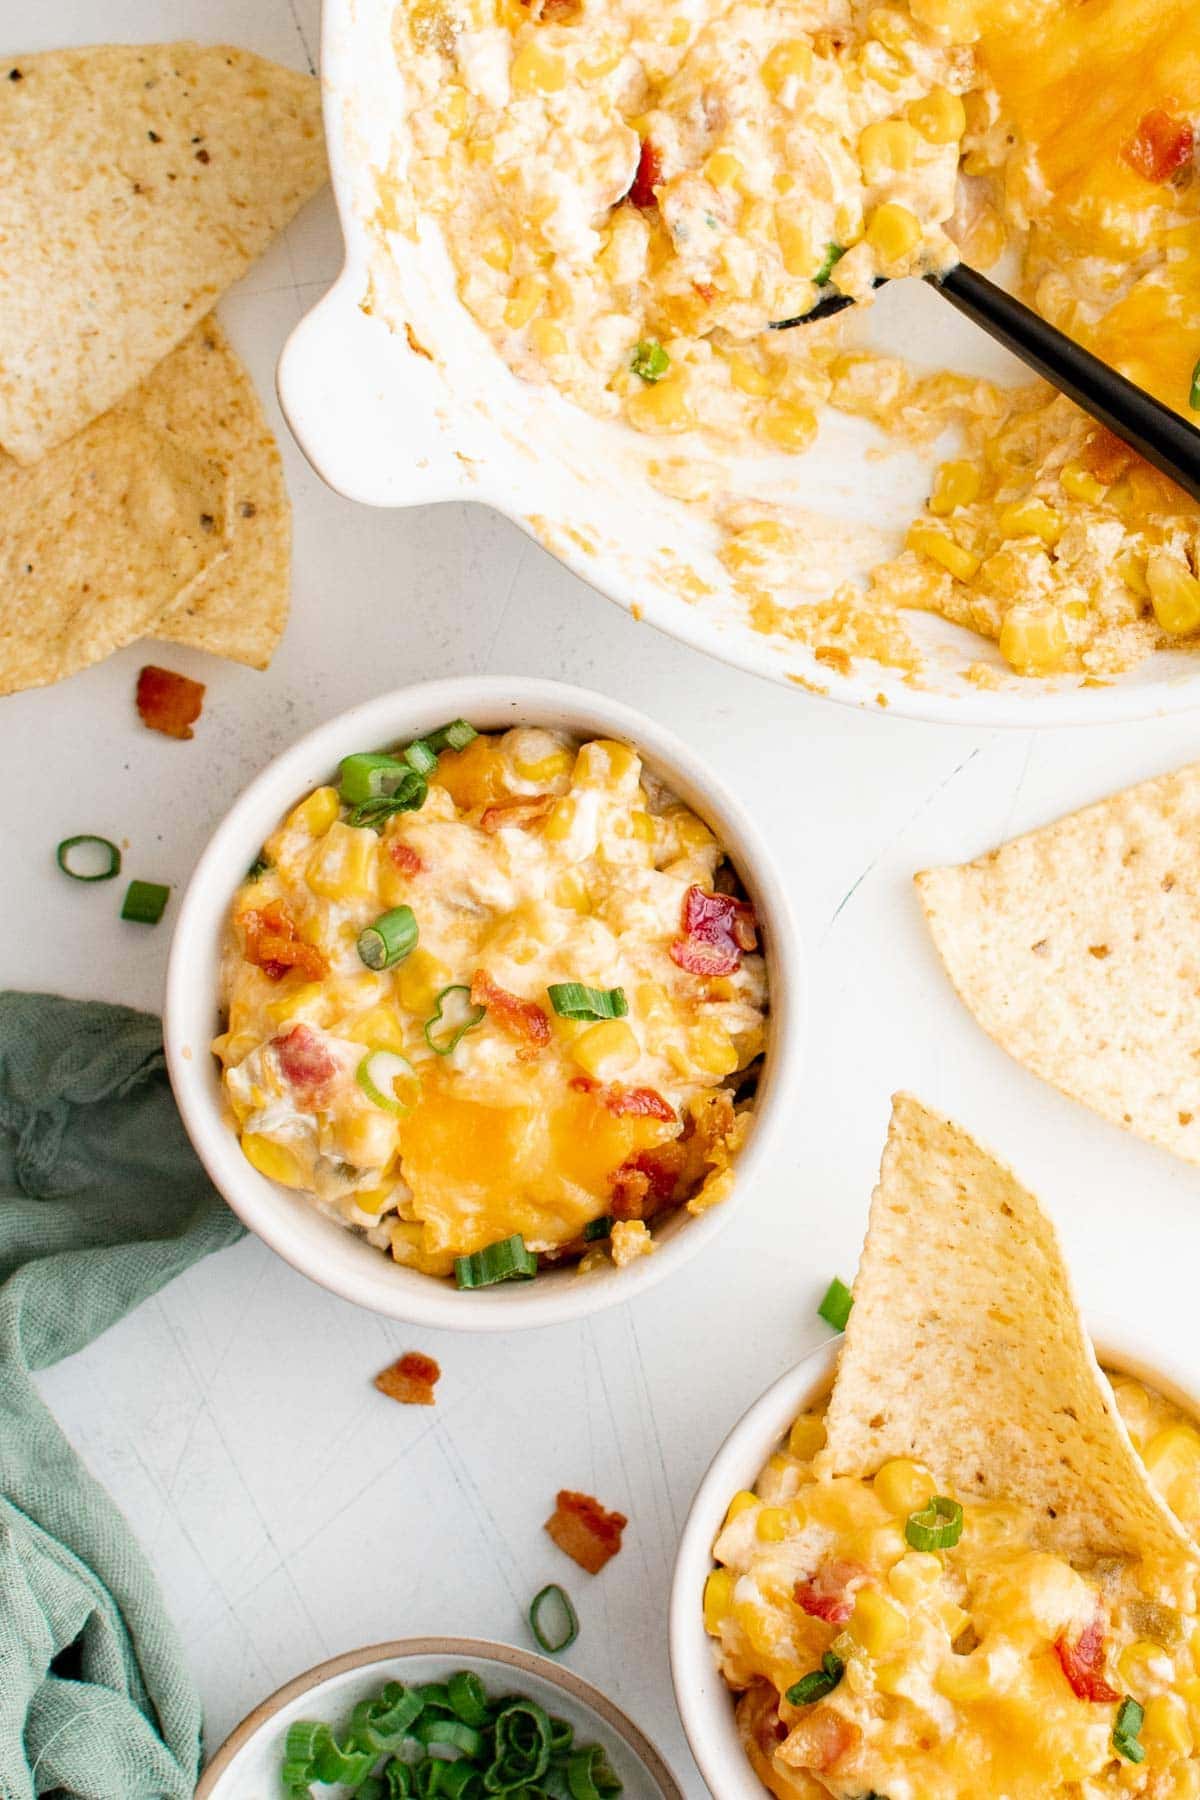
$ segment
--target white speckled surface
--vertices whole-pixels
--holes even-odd
[[[1200,754],[1200,721],[1178,720],[1084,732],[983,735],[856,714],[730,672],[633,623],[497,517],[468,506],[374,514],[335,498],[284,441],[296,522],[294,619],[267,676],[172,650],[161,659],[210,683],[194,743],[147,735],[132,710],[137,647],[55,689],[0,702],[0,750],[6,775],[0,982],[159,1005],[171,914],[155,933],[119,923],[114,890],[69,885],[53,868],[54,843],[82,829],[128,840],[128,874],[180,884],[229,798],[272,753],[317,721],[406,678],[515,669],[591,684],[655,713],[720,758],[789,870],[809,951],[812,1015],[809,1083],[790,1149],[714,1251],[635,1305],[555,1330],[486,1341],[420,1334],[445,1371],[436,1412],[402,1411],[373,1392],[370,1376],[413,1341],[409,1332],[324,1295],[249,1240],[195,1270],[40,1385],[70,1436],[129,1515],[160,1575],[206,1703],[211,1746],[267,1691],[320,1659],[364,1643],[429,1632],[525,1640],[524,1609],[541,1584],[561,1578],[574,1594],[584,1628],[568,1662],[618,1701],[666,1754],[691,1797],[704,1794],[675,1717],[666,1657],[666,1604],[675,1539],[700,1474],[731,1423],[776,1375],[823,1335],[813,1307],[831,1272],[851,1276],[893,1088],[903,1085],[950,1111],[1013,1162],[1061,1221],[1087,1310],[1118,1320],[1155,1315],[1164,1353],[1200,1370],[1195,1290],[1196,1173],[1088,1116],[1007,1061],[959,1008],[926,940],[908,878],[924,863],[967,856],[1076,804]],[[300,66],[316,43],[318,0],[44,0],[19,44],[16,5],[0,8],[6,50],[112,38],[227,37]],[[328,197],[315,202],[221,309],[271,406],[273,364],[287,332],[337,270],[339,241]],[[560,1485],[584,1487],[631,1516],[624,1554],[595,1580],[567,1565],[539,1528]]]

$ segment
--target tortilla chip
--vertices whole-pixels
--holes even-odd
[[[1151,780],[1013,842],[966,866],[925,871],[915,879],[935,945],[961,998],[998,1045],[1044,1079],[1114,1122],[1196,1164],[1200,1161],[1200,784],[1200,764]]]
[[[188,334],[326,178],[318,81],[238,49],[182,43],[148,46],[106,46],[15,56],[0,66],[0,241],[5,247],[0,291],[0,445],[19,462],[30,464],[111,407]]]
[[[279,451],[250,377],[214,318],[209,318],[187,337],[124,404],[130,412],[155,428],[170,431],[193,451],[226,467],[232,480],[229,552],[147,631],[154,636],[265,669],[286,625],[290,593],[291,513]]]
[[[1034,1198],[1013,1174],[959,1129],[906,1095],[897,1095],[828,1416],[827,1447],[818,1460],[822,1473],[869,1476],[891,1457],[917,1457],[962,1496],[1018,1498],[1043,1513],[1045,1546],[1076,1561],[1122,1553],[1163,1571],[1200,1570],[1192,1542],[1154,1489],[1134,1449],[1088,1339],[1054,1229]]]
[[[228,524],[227,475],[222,468],[135,418],[115,412],[95,422],[49,458],[27,469],[0,455],[0,694],[52,682],[88,665],[138,636],[225,553]]]

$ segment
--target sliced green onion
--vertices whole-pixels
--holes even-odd
[[[826,255],[819,268],[813,277],[814,284],[822,286],[829,282],[833,270],[836,265],[846,253],[845,248],[831,241],[827,245]]]
[[[397,813],[420,810],[426,801],[428,789],[425,779],[413,770],[406,768],[402,780],[390,794],[367,799],[354,806],[349,814],[347,823],[356,828],[367,827],[380,831],[388,818]]]
[[[438,1746],[455,1749],[471,1759],[477,1758],[484,1750],[484,1738],[480,1731],[457,1718],[450,1718],[434,1714],[426,1718],[422,1718],[412,1727],[411,1734],[417,1741],[428,1747]]]
[[[425,740],[418,739],[405,748],[403,757],[413,771],[425,778],[437,768],[438,754]]]
[[[471,1672],[463,1671],[452,1676],[447,1684],[447,1697],[455,1715],[466,1724],[479,1729],[485,1728],[491,1719],[485,1688],[478,1676]]]
[[[831,1649],[822,1656],[821,1667],[804,1676],[786,1691],[786,1699],[792,1706],[809,1705],[831,1693],[841,1681],[844,1671],[844,1662]]]
[[[582,1235],[584,1241],[591,1242],[610,1238],[613,1223],[613,1219],[610,1215],[590,1220],[583,1228]]]
[[[465,720],[457,719],[424,735],[422,740],[435,754],[447,749],[458,751],[464,749],[478,734],[477,730]]]
[[[451,1800],[476,1800],[485,1793],[480,1771],[465,1760],[440,1760],[427,1765],[432,1771],[429,1781],[429,1794]],[[361,1788],[355,1800],[362,1800]]]
[[[554,1758],[565,1756],[572,1746],[574,1739],[574,1728],[568,1720],[550,1717],[551,1733],[551,1753]]]
[[[394,1115],[400,1115],[411,1110],[417,1096],[414,1089],[419,1087],[418,1079],[410,1063],[398,1054],[382,1050],[367,1053],[356,1068],[356,1081],[373,1104]],[[400,1081],[412,1096],[409,1100],[402,1099],[396,1085]]]
[[[171,891],[169,886],[135,880],[128,885],[119,916],[124,920],[151,925],[157,924],[165,911]]]
[[[251,863],[246,873],[245,880],[249,882],[256,882],[271,869],[272,865],[266,857],[261,854]]]
[[[1131,1696],[1127,1695],[1118,1708],[1113,1734],[1113,1745],[1121,1756],[1135,1764],[1144,1761],[1145,1749],[1137,1739],[1144,1720],[1144,1708]]]
[[[411,907],[401,905],[383,914],[358,935],[357,948],[361,960],[368,968],[378,972],[390,968],[405,958],[417,944],[419,935],[417,921]]]
[[[836,1276],[831,1282],[818,1308],[818,1315],[836,1331],[844,1331],[852,1309],[853,1299],[850,1289]]]
[[[486,1014],[486,1007],[470,1003],[470,987],[463,984],[454,984],[441,991],[437,998],[435,1013],[424,1024],[424,1035],[429,1046],[437,1055],[448,1055],[454,1050],[464,1035],[481,1023]]]
[[[454,1259],[457,1286],[462,1289],[490,1286],[511,1279],[529,1279],[537,1274],[537,1257],[527,1249],[522,1235],[518,1233],[488,1246],[481,1251]]]
[[[549,1584],[536,1595],[530,1606],[528,1615],[531,1631],[540,1648],[551,1655],[559,1654],[575,1642],[579,1634],[579,1621],[570,1598],[559,1584]],[[548,1609],[551,1615],[548,1628],[544,1618]]]
[[[339,797],[345,804],[353,806],[375,799],[390,797],[415,771],[406,761],[389,753],[356,753],[342,759],[339,768]]]
[[[568,1784],[574,1800],[604,1800],[622,1791],[622,1784],[612,1771],[601,1745],[592,1744],[573,1751],[567,1765]]]
[[[603,990],[591,987],[575,982],[549,984],[547,990],[553,1009],[559,1016],[579,1020],[617,1019],[626,1016],[629,1009],[623,988],[619,987]]]
[[[944,1496],[933,1496],[927,1508],[910,1514],[905,1525],[905,1539],[913,1549],[926,1552],[953,1548],[961,1538],[964,1521],[963,1508],[959,1502]]]
[[[659,341],[655,339],[644,339],[637,344],[631,360],[631,369],[643,382],[653,385],[662,379],[670,365],[670,358]]]
[[[77,881],[86,882],[106,881],[115,878],[121,870],[121,853],[118,847],[108,839],[92,834],[80,834],[64,840],[56,847],[55,855],[57,864],[64,874]],[[104,855],[104,866],[88,867],[94,859],[85,855],[82,867],[71,865],[81,860],[72,856],[72,852],[82,846],[96,846]]]
[[[1200,360],[1197,360],[1192,372],[1189,396],[1189,407],[1194,410],[1200,410]]]

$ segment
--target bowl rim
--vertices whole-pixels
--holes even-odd
[[[713,1564],[712,1545],[732,1492],[750,1484],[799,1410],[831,1387],[842,1342],[840,1335],[817,1346],[772,1382],[727,1433],[700,1481],[688,1511],[675,1560],[668,1614],[668,1649],[676,1705],[691,1753],[715,1800],[763,1800],[768,1792],[749,1764],[736,1729],[731,1693],[720,1675],[702,1617],[703,1585]],[[1089,1336],[1101,1365],[1150,1383],[1167,1398],[1200,1420],[1200,1369],[1156,1352],[1144,1333],[1104,1317],[1089,1321]]]
[[[528,1650],[495,1641],[473,1638],[430,1636],[386,1641],[334,1656],[297,1675],[262,1700],[234,1726],[202,1771],[193,1800],[212,1800],[218,1784],[245,1746],[284,1708],[325,1681],[375,1662],[389,1662],[417,1656],[437,1656],[489,1660],[546,1680],[598,1714],[646,1765],[665,1800],[685,1800],[684,1793],[666,1761],[644,1733],[607,1695],[576,1673]]]
[[[781,1135],[802,1073],[806,1006],[804,954],[790,899],[765,839],[741,801],[712,770],[706,758],[657,721],[602,693],[548,680],[511,676],[462,676],[397,688],[339,713],[290,744],[247,784],[214,830],[189,879],[177,916],[166,976],[164,1042],[169,1076],[185,1129],[211,1180],[243,1223],[295,1269],[342,1298],[406,1323],[455,1330],[504,1330],[557,1324],[633,1298],[664,1278],[710,1243],[745,1199]],[[648,763],[686,800],[691,793],[734,859],[765,925],[771,1001],[769,1036],[752,1126],[734,1164],[738,1177],[730,1198],[698,1215],[675,1214],[653,1254],[582,1280],[571,1270],[551,1271],[530,1282],[465,1294],[436,1278],[403,1269],[377,1251],[378,1268],[324,1268],[298,1214],[289,1213],[284,1194],[247,1164],[212,1092],[208,1046],[216,1002],[203,985],[235,885],[228,872],[247,867],[264,835],[314,783],[313,770],[329,772],[349,746],[393,740],[434,720],[473,714],[489,729],[557,716],[574,720],[577,732],[618,736],[644,750]]]

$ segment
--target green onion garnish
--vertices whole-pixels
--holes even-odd
[[[128,885],[119,916],[124,920],[151,925],[157,924],[165,911],[170,895],[170,886],[134,880]]]
[[[814,283],[820,287],[828,283],[833,270],[836,265],[846,253],[845,248],[831,241],[827,245],[826,256],[813,278]]]
[[[1198,360],[1193,368],[1189,393],[1189,406],[1194,410],[1200,410],[1200,360]]]
[[[541,1649],[551,1655],[558,1654],[571,1646],[579,1635],[579,1621],[570,1598],[559,1584],[550,1584],[539,1591],[530,1605],[528,1617],[532,1634]],[[545,1617],[547,1610],[551,1614],[548,1627]]]
[[[841,1681],[844,1671],[844,1664],[841,1658],[831,1650],[823,1655],[820,1667],[804,1676],[786,1691],[785,1697],[792,1706],[809,1705],[831,1693]]]
[[[1131,1696],[1126,1695],[1117,1711],[1112,1740],[1114,1747],[1122,1757],[1135,1764],[1143,1761],[1146,1753],[1138,1737],[1144,1718],[1144,1707]]]
[[[944,1496],[933,1496],[927,1508],[910,1514],[905,1525],[905,1539],[913,1549],[927,1552],[953,1548],[961,1538],[964,1521],[963,1508],[959,1502]]]
[[[567,1765],[567,1780],[572,1800],[603,1800],[622,1791],[622,1784],[612,1771],[602,1748],[593,1744],[573,1752]]]
[[[510,1279],[529,1279],[537,1274],[537,1257],[527,1249],[522,1235],[518,1233],[495,1243],[476,1253],[455,1258],[455,1276],[458,1289],[465,1289],[491,1286]]]
[[[844,1331],[853,1305],[853,1298],[850,1289],[836,1276],[831,1282],[818,1308],[818,1315],[836,1331]]]
[[[459,1672],[450,1678],[446,1686],[448,1702],[457,1717],[466,1724],[482,1729],[486,1727],[490,1717],[486,1692],[478,1676],[470,1672]]]
[[[475,728],[463,719],[459,719],[425,734],[422,740],[435,754],[447,749],[458,751],[464,749],[478,734]]]
[[[388,794],[366,799],[352,807],[347,822],[354,827],[368,827],[380,832],[388,817],[396,813],[420,810],[424,804],[428,790],[425,778],[406,766],[403,775],[394,789]]]
[[[437,1746],[455,1749],[471,1759],[477,1759],[484,1747],[484,1740],[480,1731],[456,1718],[449,1718],[435,1714],[421,1719],[412,1729],[412,1736],[427,1747]]]
[[[396,1084],[401,1082],[407,1091],[412,1092],[417,1078],[411,1065],[403,1056],[383,1050],[376,1050],[365,1055],[356,1070],[356,1081],[373,1104],[395,1115],[410,1111],[417,1095],[406,1101],[401,1099]]]
[[[246,873],[245,880],[249,882],[257,882],[272,866],[268,859],[260,854],[251,864]]]
[[[470,986],[463,984],[453,984],[442,990],[437,999],[435,1012],[424,1024],[424,1035],[429,1046],[437,1055],[448,1055],[454,1050],[465,1034],[480,1024],[486,1015],[486,1008],[470,1002]]]
[[[669,356],[657,339],[646,339],[639,342],[635,348],[631,362],[632,371],[648,384],[655,384],[665,375],[670,365]]]
[[[629,1009],[623,987],[602,990],[574,982],[549,984],[547,990],[553,1009],[559,1016],[577,1020],[617,1019],[626,1016]]]
[[[424,778],[437,768],[437,753],[425,740],[417,739],[403,751],[403,757],[413,771]]]
[[[55,852],[56,862],[61,871],[74,880],[85,882],[105,881],[117,877],[121,868],[121,854],[119,848],[108,839],[92,834],[81,834],[59,842]],[[85,852],[82,858],[71,854],[83,846],[94,847],[103,855],[103,862],[99,864],[95,855]]]
[[[585,1241],[596,1241],[610,1238],[613,1223],[613,1219],[610,1215],[590,1220],[583,1228],[582,1237]]]
[[[358,953],[362,962],[372,971],[382,971],[393,966],[407,956],[417,944],[419,933],[417,922],[412,909],[405,904],[383,914],[359,934],[357,941]]]
[[[339,766],[339,798],[352,807],[366,801],[390,796],[400,784],[414,772],[408,763],[389,753],[356,753],[343,758]]]

